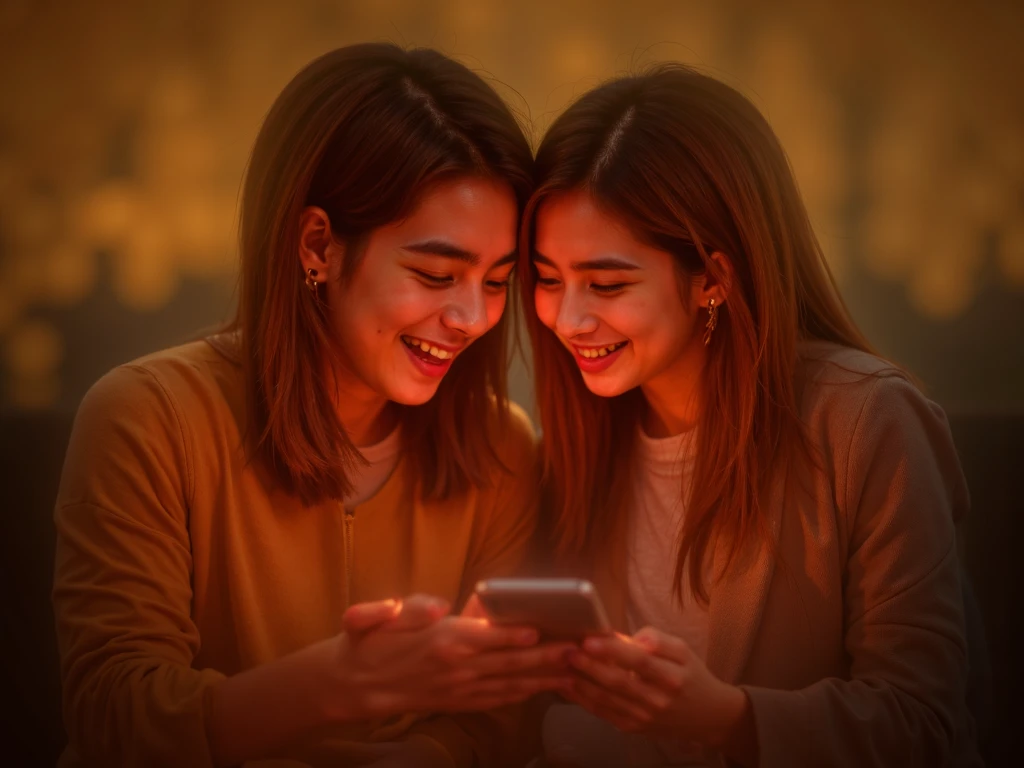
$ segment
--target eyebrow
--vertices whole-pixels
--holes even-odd
[[[627,271],[641,269],[637,265],[619,258],[611,257],[598,258],[598,259],[571,263],[571,270],[578,272],[600,270],[606,270]],[[534,260],[556,269],[557,265],[549,258],[540,253],[535,251],[534,254]]]
[[[438,256],[455,259],[466,263],[472,266],[477,266],[480,262],[480,258],[477,254],[441,240],[430,240],[402,246],[404,250],[427,255]],[[492,264],[491,268],[505,265],[516,260],[518,255],[517,251],[513,250]]]

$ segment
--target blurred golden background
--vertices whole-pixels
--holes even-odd
[[[436,47],[487,75],[528,123],[535,142],[567,102],[606,77],[672,58],[698,65],[748,94],[774,125],[791,159],[821,240],[854,315],[880,350],[916,372],[934,398],[951,407],[1024,407],[1024,6],[1017,1],[824,3],[811,0],[691,2],[540,0],[221,1],[151,0],[145,2],[0,0],[0,314],[0,407],[73,409],[88,386],[111,366],[195,335],[231,315],[236,272],[235,205],[248,151],[272,99],[299,68],[325,50],[353,42],[382,40]],[[531,402],[526,370],[517,362],[513,378],[515,399]]]

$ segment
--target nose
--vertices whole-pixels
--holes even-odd
[[[563,292],[556,319],[555,330],[558,335],[565,339],[570,339],[576,336],[597,331],[598,321],[589,310],[588,302],[585,297],[580,297],[576,291],[569,289]]]
[[[478,337],[488,330],[488,324],[486,300],[482,286],[467,284],[453,292],[449,304],[441,311],[441,324],[470,338]]]

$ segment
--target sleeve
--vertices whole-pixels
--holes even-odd
[[[502,471],[491,493],[485,495],[491,505],[490,510],[481,510],[487,521],[474,541],[463,579],[458,608],[465,604],[480,579],[517,574],[525,563],[532,548],[537,519],[539,483],[539,463],[535,437],[528,418],[518,407],[512,406],[509,434],[501,452],[509,471]],[[540,748],[540,721],[531,702],[481,713],[434,716],[419,722],[407,732],[407,738],[426,735],[441,744],[458,768],[474,766],[524,765]]]
[[[891,377],[874,379],[853,431],[846,471],[845,499],[839,481],[835,487],[849,546],[844,574],[845,647],[850,661],[850,680],[825,679],[797,692],[744,687],[752,704],[759,744],[760,765],[766,768],[787,765],[853,766],[872,765],[932,766],[971,763],[974,755],[969,735],[966,708],[967,653],[953,519],[968,506],[966,487],[944,415],[906,380]]]
[[[77,414],[66,457],[55,512],[57,536],[53,599],[62,670],[64,718],[71,748],[86,761],[105,765],[208,766],[212,764],[205,728],[207,693],[224,676],[211,670],[196,670],[191,667],[201,639],[190,617],[192,564],[188,528],[188,501],[193,481],[186,427],[166,388],[148,368],[126,365],[107,374],[88,392]]]

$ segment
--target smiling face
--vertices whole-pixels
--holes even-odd
[[[680,274],[673,255],[637,240],[620,220],[601,210],[589,195],[578,191],[556,195],[542,202],[536,215],[534,264],[538,275],[534,296],[538,317],[573,355],[589,390],[604,397],[620,395],[636,387],[657,388],[659,382],[670,385],[681,376],[691,380],[703,362],[703,280],[687,280]]]
[[[423,404],[434,395],[442,378],[462,351],[498,323],[505,306],[509,276],[515,261],[517,207],[513,192],[504,184],[476,178],[462,178],[438,184],[427,191],[409,217],[371,232],[354,273],[345,280],[334,279],[341,269],[332,265],[326,287],[332,323],[340,343],[346,373],[377,395],[405,405]]]

